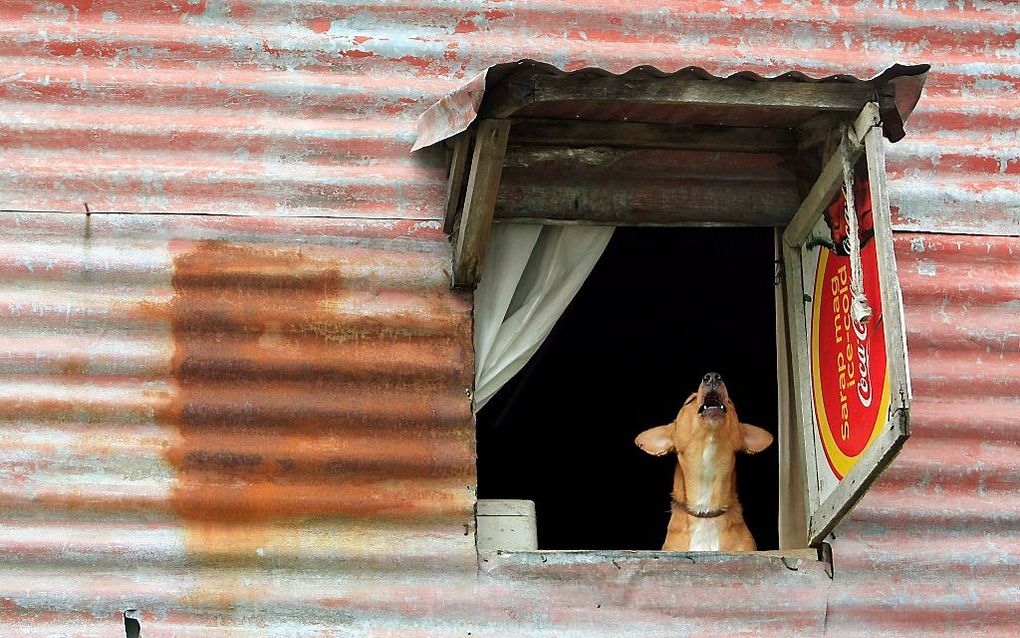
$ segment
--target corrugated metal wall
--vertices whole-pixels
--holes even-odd
[[[1015,3],[936,0],[814,3],[773,0],[663,3],[650,0],[613,0],[602,2],[354,1],[341,3],[196,0],[18,2],[0,3],[0,137],[6,166],[0,184],[3,209],[82,211],[86,202],[93,211],[432,218],[440,214],[443,173],[435,159],[408,157],[415,117],[434,100],[490,64],[531,56],[571,70],[590,65],[620,72],[640,63],[671,70],[695,63],[718,75],[749,69],[767,75],[792,69],[819,76],[841,71],[868,78],[896,61],[935,64],[906,140],[890,149],[889,164],[901,228],[979,232],[1020,226],[1020,151],[1015,132],[1020,126],[1016,102],[1020,13]]]
[[[1009,635],[1020,618],[1020,525],[1016,467],[1020,466],[1020,289],[1020,239],[931,233],[1020,234],[1020,74],[1020,8],[1010,2],[694,2],[608,1],[604,2],[350,1],[0,1],[0,210],[49,212],[4,215],[0,219],[0,629],[4,636],[120,636],[120,610],[140,607],[144,636],[198,635],[214,625],[221,635],[491,636],[785,634]],[[465,389],[470,383],[470,299],[447,291],[449,254],[439,228],[444,196],[442,157],[408,155],[416,116],[433,100],[490,64],[524,57],[543,59],[566,68],[700,65],[712,72],[848,72],[865,78],[895,62],[932,62],[934,69],[904,141],[888,148],[894,211],[899,229],[929,233],[898,235],[915,396],[914,437],[881,482],[837,533],[833,582],[813,563],[792,572],[775,558],[661,568],[653,557],[579,557],[550,566],[516,562],[487,566],[476,576],[470,529],[474,477],[472,428]]]
[[[469,594],[475,563],[473,536],[474,436],[466,388],[470,381],[470,300],[449,292],[445,244],[435,223],[305,221],[276,225],[249,218],[95,215],[90,218],[60,214],[4,215],[0,233],[0,317],[2,324],[0,403],[0,596],[2,635],[122,636],[117,610],[140,608],[146,636],[174,635],[195,625],[237,627],[242,635],[302,635],[315,626],[357,629],[422,619],[437,599],[461,600]]]
[[[879,482],[835,534],[836,576],[828,609],[832,635],[956,635],[1016,636],[1020,609],[1020,375],[1020,238],[902,233],[896,237],[899,272],[904,298],[914,402],[912,413],[913,436]]]

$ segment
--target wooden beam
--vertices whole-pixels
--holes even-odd
[[[574,148],[596,146],[624,148],[693,150],[721,152],[774,153],[788,152],[796,148],[796,136],[790,129],[693,126],[611,121],[585,121],[519,118],[513,121],[513,131],[510,138],[510,145],[557,146]]]
[[[486,115],[490,117],[507,117],[526,106],[548,102],[577,101],[593,103],[623,101],[648,104],[679,104],[726,107],[777,107],[829,111],[859,111],[875,94],[875,86],[866,83],[798,82],[766,82],[742,79],[640,78],[621,76],[594,77],[589,75],[560,76],[535,75],[508,81],[498,88],[498,95],[487,95],[492,105]]]
[[[851,164],[855,163],[864,150],[863,141],[868,130],[880,125],[877,104],[868,103],[850,130],[850,139],[844,139],[823,168],[821,174],[791,220],[783,236],[784,243],[792,247],[801,245],[808,237],[817,222],[842,185],[843,177],[842,159],[845,147],[849,152]]]
[[[813,399],[810,354],[807,330],[808,320],[804,295],[805,289],[801,249],[783,244],[784,275],[784,292],[786,296],[786,312],[792,367],[791,387],[793,391],[794,434],[799,427],[804,455],[802,460],[806,474],[803,478],[807,488],[803,526],[806,531],[810,525],[809,513],[818,507],[820,489],[814,440]]]
[[[592,185],[589,180],[573,184],[564,182],[538,183],[518,178],[526,172],[514,172],[513,178],[508,174],[498,199],[495,215],[498,220],[550,224],[567,224],[582,223],[621,226],[785,226],[799,201],[794,183],[776,182],[772,184],[757,183],[748,188],[726,187],[720,181],[679,178],[658,184],[634,184],[633,178],[611,179],[600,185]]]
[[[779,545],[781,549],[799,548],[807,545],[807,517],[805,504],[807,497],[807,465],[803,434],[797,417],[797,406],[793,386],[800,382],[799,375],[794,372],[790,333],[791,318],[788,306],[789,286],[801,286],[801,273],[795,273],[791,284],[791,274],[785,271],[784,247],[780,229],[776,229],[774,235],[775,256],[777,260],[777,267],[784,265],[778,274],[774,293],[776,317],[777,378],[779,387],[778,416],[779,490]]]
[[[470,131],[464,131],[453,138],[448,179],[446,210],[444,221],[444,232],[449,235],[453,233],[460,208],[464,187],[468,154],[470,149]]]
[[[868,131],[865,138],[875,237],[878,246],[877,259],[883,296],[882,303],[886,333],[887,355],[894,381],[898,384],[893,401],[908,411],[912,400],[907,352],[905,321],[894,246],[889,195],[886,178],[884,139],[881,130],[873,129]],[[908,423],[904,431],[909,434]]]
[[[493,215],[511,123],[507,120],[482,120],[478,126],[476,139],[464,202],[463,212],[453,248],[454,256],[454,284],[458,286],[474,286],[480,278],[483,260],[490,236]]]

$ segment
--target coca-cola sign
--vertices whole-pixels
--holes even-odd
[[[867,180],[859,176],[855,190],[862,243],[861,254],[864,292],[872,309],[871,319],[861,322],[854,321],[851,315],[850,261],[845,232],[845,200],[838,196],[826,212],[826,221],[832,233],[832,248],[819,249],[812,307],[810,348],[816,421],[828,465],[837,479],[842,480],[879,433],[887,418],[890,390],[876,248],[871,231],[871,210]]]

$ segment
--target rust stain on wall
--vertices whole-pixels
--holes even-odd
[[[172,374],[177,391],[157,419],[178,433],[165,457],[177,474],[170,504],[186,525],[188,559],[210,564],[262,563],[277,550],[299,556],[300,527],[308,521],[334,518],[357,522],[365,519],[440,518],[465,512],[474,480],[473,443],[465,409],[450,409],[458,385],[469,386],[468,368],[450,378],[448,360],[470,361],[469,317],[461,301],[444,288],[408,293],[398,282],[382,283],[372,267],[356,260],[372,256],[372,251],[230,244],[207,241],[172,243],[174,299],[168,305],[174,343]],[[401,373],[393,374],[393,362],[408,361]],[[338,534],[351,525],[337,522]]]

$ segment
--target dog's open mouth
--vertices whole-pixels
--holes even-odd
[[[698,413],[702,415],[709,415],[711,416],[724,414],[726,411],[726,407],[720,392],[712,390],[706,393],[702,404],[699,408]]]

